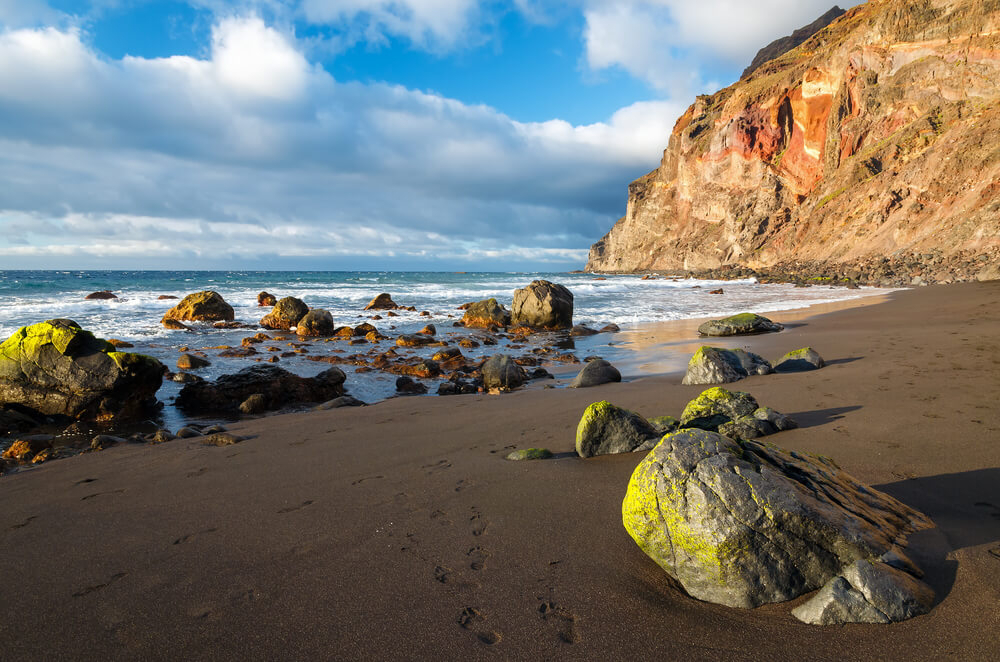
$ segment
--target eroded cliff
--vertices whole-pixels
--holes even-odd
[[[677,122],[659,168],[630,184],[626,214],[591,250],[588,271],[700,270],[732,265],[763,269],[795,260],[845,264],[904,254],[934,258],[944,266],[952,253],[993,261],[1000,248],[1000,0],[873,0],[847,12],[793,50],[761,66],[747,78],[711,96],[701,96]]]

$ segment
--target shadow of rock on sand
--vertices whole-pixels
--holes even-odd
[[[825,361],[825,365],[827,366],[851,363],[862,359],[864,357],[848,357],[846,358],[842,358],[829,360]]]
[[[948,557],[952,552],[991,543],[1000,543],[1000,498],[997,487],[1000,483],[1000,467],[958,473],[921,477],[875,486],[906,504],[928,515],[936,523],[936,528],[911,535],[907,552],[925,572],[924,580],[937,592],[936,603],[941,602],[950,591],[955,579],[959,562]]]
[[[815,427],[827,424],[843,418],[844,414],[861,409],[860,405],[855,406],[848,406],[798,412],[788,414],[798,425],[799,428],[806,428]]]

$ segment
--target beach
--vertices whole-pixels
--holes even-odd
[[[930,516],[937,528],[911,535],[909,551],[938,595],[931,613],[894,625],[808,626],[789,613],[808,597],[745,611],[693,600],[637,547],[621,525],[621,499],[641,453],[579,459],[574,450],[575,428],[586,405],[604,399],[648,417],[677,414],[705,387],[680,385],[681,372],[585,389],[527,389],[508,394],[389,399],[373,406],[268,416],[228,426],[245,441],[221,448],[181,439],[153,446],[123,445],[0,477],[0,646],[5,660],[200,659],[326,659],[349,660],[468,659],[919,660],[996,660],[1000,654],[1000,281],[926,287],[892,293],[882,302],[793,320],[780,333],[712,341],[719,346],[745,347],[770,359],[809,345],[828,361],[820,371],[750,377],[728,386],[796,419],[800,427],[766,438],[780,447],[831,457],[850,474]],[[510,449],[548,447],[556,456],[548,461],[507,462]]]

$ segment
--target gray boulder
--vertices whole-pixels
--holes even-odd
[[[929,519],[889,496],[858,482],[829,459],[808,456],[752,441],[736,441],[711,431],[688,429],[666,435],[641,462],[632,475],[623,504],[623,523],[640,548],[697,599],[735,607],[752,608],[766,603],[786,601],[823,586],[858,560],[875,561],[888,551],[905,546],[908,533],[933,526]]]
[[[550,329],[564,329],[572,327],[574,300],[573,294],[564,286],[544,280],[534,280],[527,287],[514,291],[511,310],[511,324],[516,325],[526,325],[532,327]]]
[[[784,327],[780,324],[773,322],[765,317],[751,313],[742,313],[725,318],[706,322],[699,326],[698,330],[701,335],[710,336],[721,336],[744,335],[781,331]]]
[[[483,365],[481,371],[484,388],[488,390],[497,389],[507,391],[523,385],[527,378],[522,367],[515,362],[510,356],[501,354],[491,356]]]
[[[934,591],[928,585],[903,571],[881,562],[860,559],[844,568],[841,575],[836,576],[823,586],[815,596],[792,611],[793,616],[808,624],[823,625],[854,623],[880,623],[899,622],[928,612],[934,601]]]
[[[714,387],[704,391],[686,405],[680,419],[680,428],[697,428],[715,432],[738,439],[751,439],[798,427],[792,419],[769,408],[759,406],[757,402],[749,393],[729,391],[720,387]]]
[[[659,436],[657,429],[639,414],[616,406],[606,400],[588,405],[578,425],[575,444],[578,455],[585,458],[599,455],[625,453],[651,448]]]
[[[751,375],[764,375],[772,372],[771,365],[760,355],[740,349],[729,349],[707,346],[701,346],[690,359],[682,384],[717,384],[734,382]]]
[[[569,387],[574,388],[580,388],[589,387],[612,382],[621,382],[622,378],[620,373],[614,366],[604,359],[596,359],[587,363],[577,376],[570,382]]]
[[[773,364],[773,371],[783,373],[809,371],[824,367],[825,363],[821,356],[814,350],[810,347],[806,347],[789,352]]]

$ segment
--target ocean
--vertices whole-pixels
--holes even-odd
[[[693,318],[722,316],[746,311],[765,313],[845,300],[885,292],[871,287],[856,290],[820,285],[804,288],[781,284],[759,284],[755,280],[723,281],[663,279],[643,280],[638,276],[551,273],[345,272],[192,271],[0,271],[0,339],[5,339],[22,326],[53,318],[69,318],[101,338],[115,338],[135,344],[132,351],[150,354],[173,369],[181,347],[204,351],[213,365],[196,373],[210,379],[251,365],[262,357],[218,358],[217,346],[240,346],[241,339],[262,329],[218,329],[194,323],[195,331],[167,330],[159,323],[162,316],[176,301],[158,299],[162,295],[181,296],[203,290],[215,290],[234,307],[236,320],[255,325],[268,310],[257,307],[257,293],[267,291],[278,297],[296,296],[312,307],[329,309],[337,325],[356,325],[375,314],[362,312],[365,305],[380,292],[388,292],[397,304],[416,307],[417,312],[396,311],[400,316],[371,322],[390,339],[379,344],[389,348],[395,335],[414,332],[431,322],[445,341],[474,332],[452,326],[461,317],[460,304],[493,297],[509,308],[514,291],[539,278],[562,284],[574,293],[574,322],[597,328],[613,322],[625,332],[563,341],[560,347],[584,357],[598,355],[614,363],[621,362],[626,380],[658,369],[641,366],[679,365],[687,357],[673,357],[674,361],[633,360],[636,349],[627,339],[628,331],[650,323]],[[395,395],[395,375],[376,371],[356,373],[353,366],[345,365],[347,393],[370,403]],[[313,343],[307,353],[281,359],[280,367],[309,377],[331,366],[306,357],[346,349],[346,342]],[[169,404],[182,386],[166,380],[158,396],[165,404],[162,423],[173,430],[186,419]],[[524,348],[505,349],[510,342],[502,339],[499,344],[462,352],[474,358],[497,352],[522,353]],[[85,300],[87,293],[110,289],[119,298],[107,300]],[[545,366],[558,377],[577,372],[578,365]],[[547,334],[532,337],[530,343],[547,342]],[[437,391],[435,380],[427,380],[431,394]],[[724,295],[708,294],[721,287]],[[562,379],[552,382],[558,387],[566,384]]]

